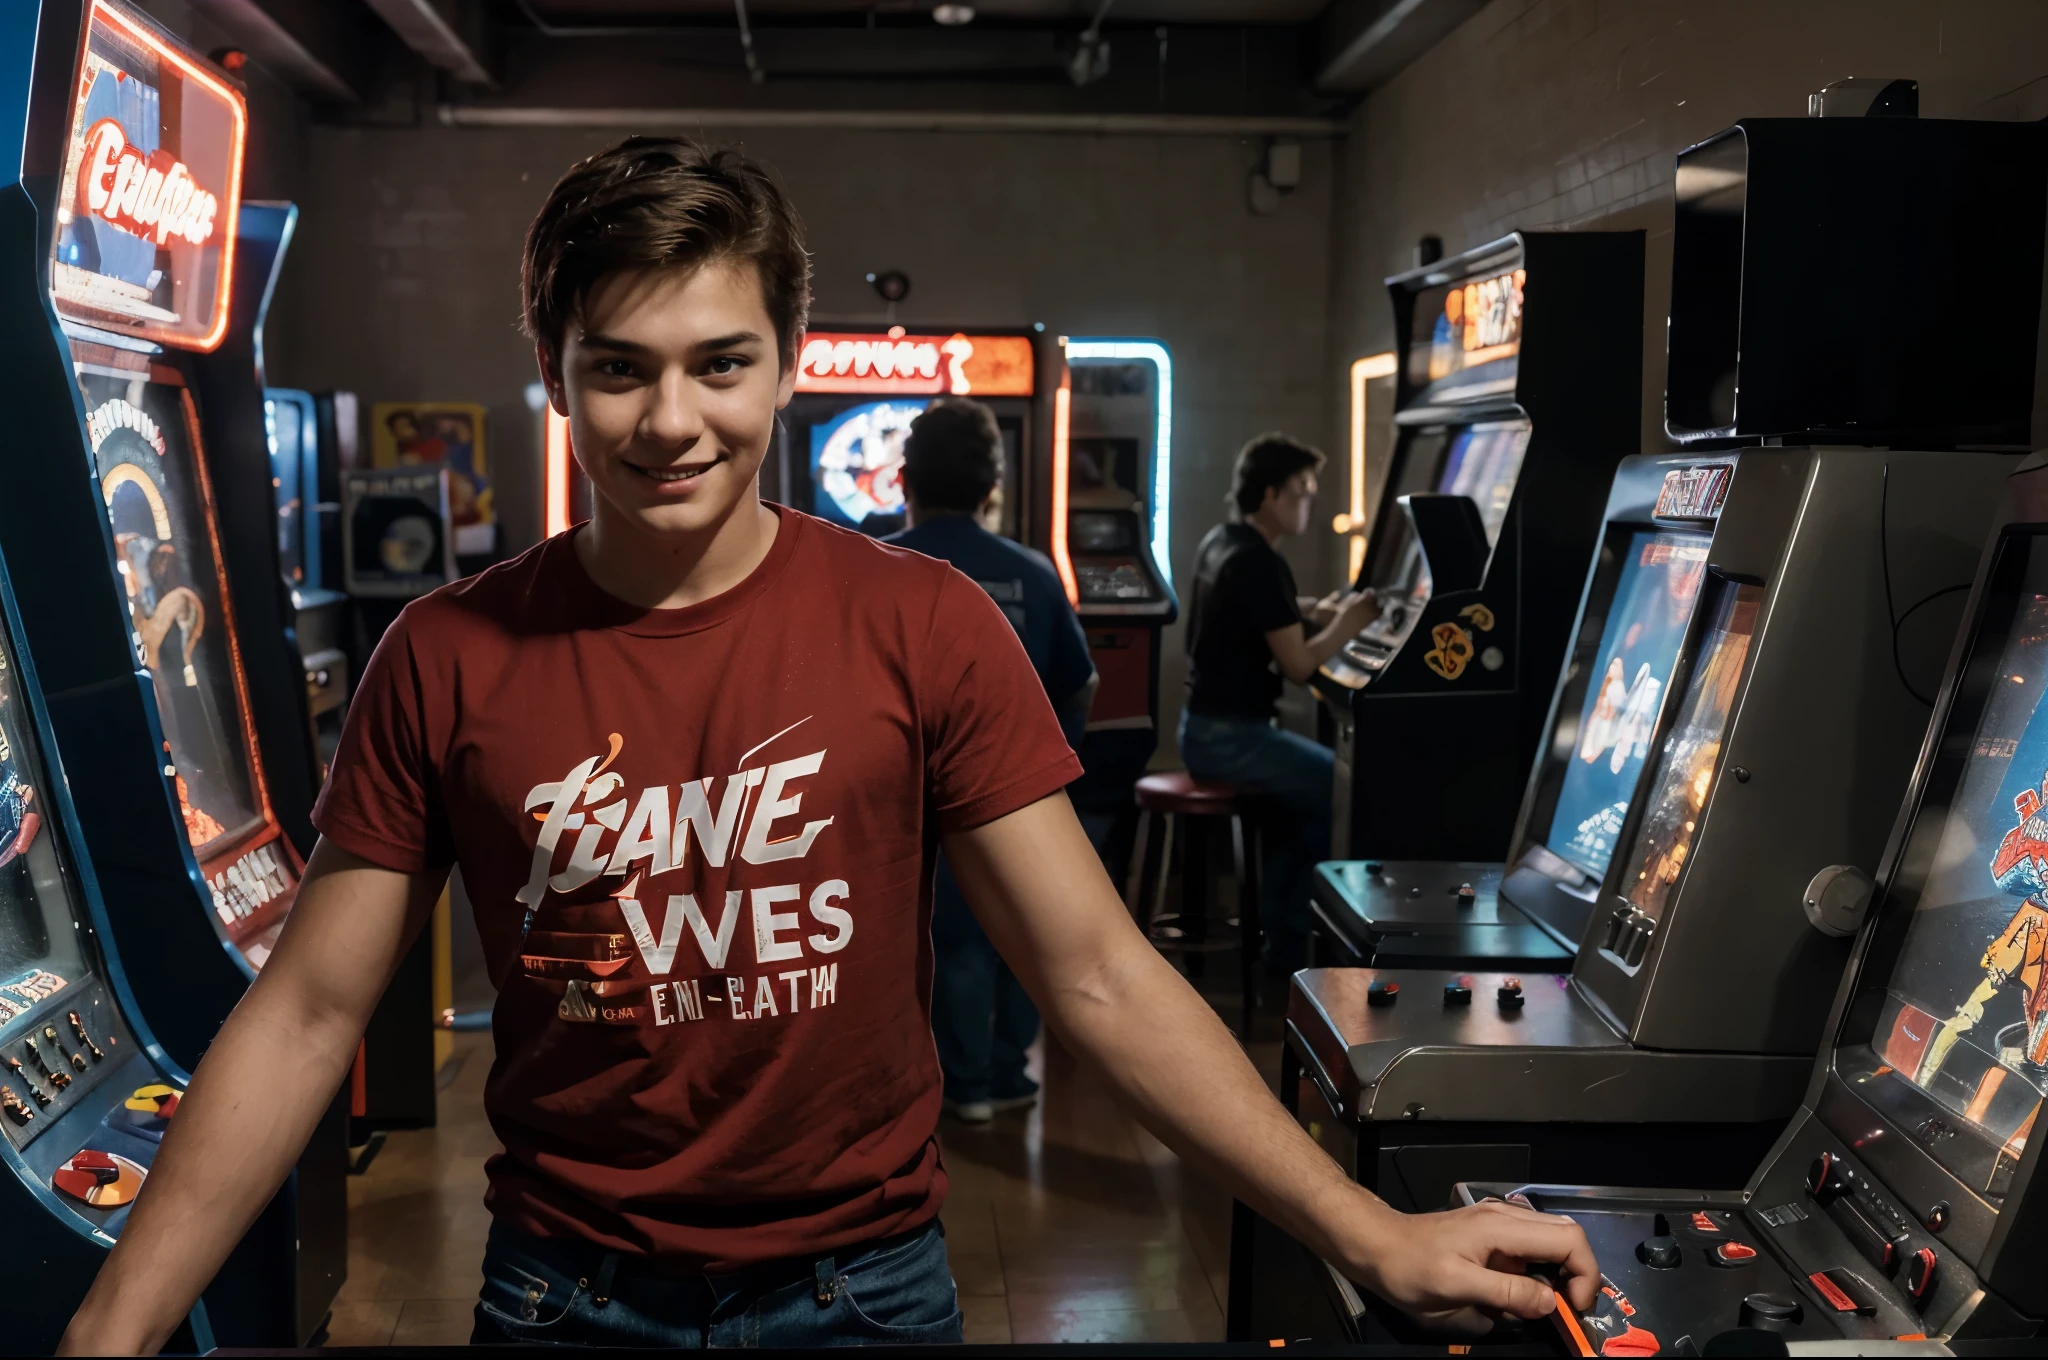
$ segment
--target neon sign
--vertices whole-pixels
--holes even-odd
[[[48,284],[56,308],[67,316],[179,348],[208,352],[220,346],[229,318],[247,115],[243,96],[190,52],[121,0],[89,0],[86,48],[78,65],[68,146],[50,245]]]
[[[1156,369],[1155,428],[1150,486],[1150,549],[1161,579],[1172,586],[1169,540],[1171,504],[1173,367],[1170,352],[1160,341],[1136,339],[1072,339],[1065,343],[1067,361],[1148,362]],[[1055,394],[1052,473],[1053,485],[1051,555],[1071,602],[1078,603],[1079,592],[1067,538],[1066,489],[1070,472],[1071,384],[1064,379]]]
[[[811,332],[799,354],[796,387],[799,392],[902,394],[942,394],[985,397],[1030,396],[1034,390],[1035,351],[1030,337],[1018,335],[910,335],[899,325],[882,334]]]
[[[98,216],[138,237],[151,238],[161,247],[172,235],[201,247],[212,237],[219,205],[217,197],[197,184],[188,165],[161,148],[147,155],[130,143],[118,120],[102,117],[86,133],[80,186],[87,207]]]

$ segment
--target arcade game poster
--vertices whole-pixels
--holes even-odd
[[[372,466],[381,469],[440,464],[448,469],[450,512],[456,535],[455,550],[460,556],[493,552],[496,520],[485,443],[487,408],[480,404],[453,402],[379,402],[372,407]]]

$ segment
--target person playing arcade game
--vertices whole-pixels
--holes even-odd
[[[1236,457],[1231,498],[1239,518],[1213,527],[1198,546],[1187,630],[1188,686],[1179,735],[1182,756],[1194,778],[1254,789],[1287,818],[1270,832],[1263,901],[1270,904],[1268,967],[1289,974],[1305,966],[1311,917],[1310,876],[1315,862],[1328,856],[1331,842],[1333,754],[1325,747],[1275,726],[1283,678],[1302,684],[1380,611],[1374,591],[1337,592],[1319,601],[1298,597],[1291,569],[1274,546],[1280,538],[1308,530],[1324,454],[1283,434],[1271,433],[1250,440]]]
[[[1178,1152],[1378,1294],[1444,1326],[1485,1329],[1491,1316],[1545,1317],[1558,1295],[1521,1265],[1559,1262],[1573,1307],[1591,1306],[1598,1269],[1576,1224],[1506,1205],[1405,1217],[1351,1182],[1274,1100],[1223,1024],[1135,929],[1060,790],[1079,770],[1013,630],[987,595],[945,565],[759,501],[757,474],[793,385],[809,299],[809,265],[797,216],[766,171],[734,152],[636,136],[571,168],[528,231],[523,306],[545,383],[595,491],[590,522],[406,608],[367,667],[315,819],[322,835],[275,953],[205,1056],[128,1223],[64,1339],[70,1353],[138,1353],[159,1348],[283,1178],[345,1074],[378,996],[459,861],[499,988],[487,1109],[506,1150],[492,1160],[479,1339],[674,1346],[960,1340],[960,1321],[938,1218],[946,1187],[924,954],[933,852],[942,847],[979,922],[1058,1032]]]
[[[909,528],[885,540],[950,563],[986,590],[1016,631],[1054,709],[1068,745],[1078,749],[1097,682],[1085,635],[1048,558],[982,527],[1003,478],[1003,438],[992,411],[969,398],[939,398],[910,424],[901,473]],[[1037,1034],[1040,1018],[1030,998],[976,921],[943,854],[935,870],[933,917],[934,970],[933,1029],[944,1079],[946,1108],[967,1124],[987,1123],[1001,1110],[1023,1108],[1035,1100],[1038,1087],[1026,1073],[1026,1050]]]

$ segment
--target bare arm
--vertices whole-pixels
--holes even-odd
[[[1347,596],[1334,610],[1327,625],[1312,636],[1307,635],[1305,625],[1298,622],[1267,632],[1264,636],[1282,676],[1297,683],[1306,683],[1323,663],[1338,651],[1355,634],[1379,615],[1377,599],[1370,590]]]
[[[316,849],[275,952],[211,1044],[171,1125],[124,1230],[62,1340],[59,1354],[153,1354],[163,1345],[291,1169],[347,1072],[371,1013],[407,948],[431,912],[446,874],[410,876],[378,868],[322,841]]]
[[[1246,1203],[1368,1288],[1413,1314],[1466,1330],[1483,1330],[1486,1309],[1539,1318],[1553,1307],[1550,1287],[1523,1274],[1488,1266],[1501,1259],[1564,1263],[1574,1306],[1591,1307],[1599,1275],[1583,1233],[1569,1221],[1498,1203],[1429,1216],[1400,1214],[1345,1176],[1275,1100],[1228,1030],[1131,922],[1063,795],[1055,795],[984,826],[944,837],[944,853],[985,931],[1066,1044],[1104,1073],[1142,1123],[1188,1161],[1214,1176]]]

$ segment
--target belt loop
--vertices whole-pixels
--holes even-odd
[[[814,1286],[814,1298],[819,1307],[828,1308],[834,1303],[844,1283],[844,1277],[838,1274],[834,1257],[829,1256],[820,1259],[815,1263]]]
[[[595,1307],[600,1309],[609,1304],[616,1272],[621,1260],[621,1254],[615,1251],[610,1251],[605,1254],[601,1261],[592,1289],[592,1302]]]

